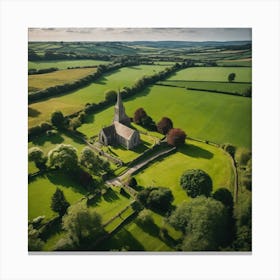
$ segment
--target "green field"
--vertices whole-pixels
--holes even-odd
[[[145,75],[151,75],[164,69],[166,66],[140,65],[142,66],[128,67],[122,68],[110,74],[108,74],[103,77],[90,85],[80,89],[68,94],[58,97],[51,98],[47,100],[35,103],[29,105],[30,111],[34,112],[33,116],[29,115],[29,127],[32,127],[44,121],[49,119],[52,112],[56,110],[60,110],[66,115],[73,113],[83,108],[86,103],[97,103],[104,100],[104,92],[109,89],[117,90],[125,86],[129,86],[133,85],[136,81]]]
[[[89,75],[95,72],[97,68],[82,68],[80,69],[72,69],[60,70],[53,72],[49,73],[32,75],[28,75],[28,90],[29,92],[38,91],[46,88],[73,82]]]
[[[210,93],[190,90],[181,88],[158,86],[153,86],[124,102],[128,115],[132,116],[137,108],[143,107],[150,116],[157,122],[164,116],[171,118],[175,127],[183,128],[187,134],[192,137],[209,140],[219,143],[230,143],[242,147],[251,148],[251,99],[231,95]],[[97,135],[103,125],[111,124],[114,112],[113,106],[87,119],[88,123],[82,125],[78,130],[83,133],[89,136]]]
[[[54,172],[38,177],[37,177],[28,184],[28,218],[29,220],[33,219],[38,216],[44,216],[48,219],[58,214],[52,211],[50,207],[51,203],[51,198],[55,191],[58,186],[62,191],[63,191],[67,201],[72,204],[80,200],[86,193],[86,191],[80,187],[77,183],[73,182],[69,177],[61,172]]]
[[[173,205],[177,205],[185,200],[189,201],[190,198],[187,196],[185,191],[180,187],[179,180],[183,172],[189,169],[201,169],[208,173],[212,179],[213,183],[213,188],[214,190],[220,187],[225,187],[233,192],[233,183],[234,177],[233,170],[229,156],[221,149],[202,143],[195,141],[187,140],[187,144],[179,149],[176,153],[157,161],[136,175],[136,179],[139,185],[144,187],[153,186],[160,186],[167,187],[171,189],[175,199]]]
[[[102,64],[106,64],[110,63],[110,61],[92,60],[86,59],[82,59],[84,60],[58,60],[48,61],[29,61],[28,64],[28,69],[38,69],[36,70],[50,68],[66,69],[69,67],[76,67],[93,66],[97,66]]]
[[[168,80],[177,80],[200,81],[216,81],[227,82],[228,80],[228,76],[231,72],[236,74],[235,81],[238,82],[251,82],[252,78],[252,71],[251,67],[196,67],[194,68],[189,68],[178,71],[175,75],[171,76]]]
[[[185,81],[181,80],[183,81],[167,81],[159,82],[158,84],[178,87],[191,88],[199,90],[199,89],[206,90],[212,90],[230,93],[237,94],[241,94],[246,91],[250,86],[251,88],[251,83],[240,83],[232,82],[234,83],[224,82],[219,82],[199,81]]]

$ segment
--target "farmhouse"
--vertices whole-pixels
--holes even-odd
[[[140,142],[140,136],[138,131],[128,127],[130,124],[130,118],[126,115],[124,105],[123,105],[120,93],[118,93],[117,98],[117,102],[115,106],[115,112],[113,121],[112,125],[102,128],[99,134],[99,142],[105,145],[121,145],[127,149],[132,149],[137,146]]]

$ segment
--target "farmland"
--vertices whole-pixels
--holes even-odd
[[[64,84],[78,80],[82,78],[95,72],[97,68],[82,68],[80,69],[73,69],[61,70],[50,73],[33,75],[29,75],[28,78],[28,88],[30,92],[35,91],[41,90],[46,88]]]
[[[158,66],[142,65],[140,66],[123,68],[112,73],[106,75],[95,82],[87,86],[68,94],[62,96],[51,98],[47,100],[35,103],[29,105],[30,110],[36,112],[36,117],[29,116],[29,127],[35,126],[43,121],[48,120],[52,112],[56,110],[60,110],[66,115],[70,114],[82,109],[86,103],[97,103],[105,99],[104,93],[106,90],[111,89],[117,90],[125,86],[130,86],[134,84],[138,79],[145,75],[150,75],[164,69],[167,66]]]
[[[250,197],[250,174],[252,135],[252,98],[241,95],[252,88],[251,47],[249,42],[158,42],[34,42],[29,44],[30,55],[40,56],[27,64],[29,69],[59,68],[58,71],[45,74],[28,75],[29,92],[76,81],[94,72],[97,65],[109,63],[119,68],[110,72],[100,72],[99,78],[86,86],[34,102],[29,99],[28,112],[29,141],[28,149],[35,147],[40,149],[33,159],[29,149],[28,180],[28,220],[43,241],[40,251],[65,250],[64,243],[67,238],[72,242],[66,251],[146,251],[159,252],[184,250],[182,246],[189,228],[182,229],[168,219],[184,201],[189,205],[201,195],[206,195],[210,205],[211,200],[227,213],[226,219],[235,229],[240,225],[235,222],[239,214],[231,220],[234,211],[243,212],[242,196]],[[109,145],[99,139],[98,135],[101,129],[112,124],[114,113],[120,112],[122,107],[108,102],[84,109],[87,103],[98,103],[105,100],[105,92],[110,90],[120,91],[128,86],[122,100],[126,113],[131,121],[131,127],[139,132],[141,143],[129,151],[117,137],[129,137],[124,140],[130,142],[129,136],[121,136],[114,130],[109,136],[115,140]],[[63,191],[66,200],[77,212],[82,204],[89,215],[96,213],[101,218],[102,236],[92,240],[93,236],[87,236],[88,218],[83,229],[85,211],[76,222],[75,226],[81,230],[78,239],[91,240],[89,247],[68,237],[73,233],[63,224],[65,215],[70,216],[69,208],[62,213],[50,206],[57,188]],[[189,169],[200,170],[210,177],[213,188],[212,193],[197,192],[194,197],[187,193],[179,179]],[[155,125],[164,117],[170,118],[174,128],[179,128],[188,136],[180,142],[170,142],[170,130],[167,136],[159,133],[160,129]],[[48,152],[61,144],[69,144],[77,150],[66,152],[57,155],[58,161],[54,163]],[[213,249],[239,251],[249,248],[245,243],[234,243],[232,239],[227,245],[221,244]],[[52,220],[60,214],[61,218],[53,229],[36,224],[36,217],[45,216],[43,223],[48,222],[52,228]],[[136,123],[135,110],[143,108],[154,123],[150,126],[146,117]],[[64,114],[61,121],[50,120],[51,113],[58,110]],[[199,242],[199,246],[207,245],[208,223]],[[215,197],[214,192],[223,188],[229,201]],[[161,75],[167,67],[174,65],[172,75]],[[211,213],[214,208],[208,214],[207,222],[212,223],[216,218]],[[155,154],[165,149],[170,152],[155,158]],[[229,83],[229,73],[236,73],[235,80]],[[62,57],[56,60],[47,60],[47,56]],[[224,235],[235,235],[227,228]],[[242,177],[236,176],[242,168]],[[149,77],[159,72],[163,72],[155,77]],[[132,87],[137,81],[141,86]],[[150,196],[151,187],[156,191]],[[47,120],[50,124],[39,125]],[[141,219],[146,214],[147,221]],[[63,160],[68,164],[62,165]]]
[[[57,68],[61,70],[73,67],[78,67],[93,66],[97,66],[103,64],[107,64],[111,62],[107,61],[95,60],[84,59],[82,60],[66,60],[60,61],[62,60],[46,61],[29,61],[28,64],[28,69],[38,69],[36,70],[51,68]]]

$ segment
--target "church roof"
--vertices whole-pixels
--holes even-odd
[[[103,128],[102,129],[102,130],[107,137],[110,136],[114,135],[115,131],[115,127],[114,124]]]
[[[136,132],[135,130],[120,123],[115,121],[114,123],[115,129],[117,134],[128,140],[130,139],[132,135]]]

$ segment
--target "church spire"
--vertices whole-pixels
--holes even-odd
[[[118,91],[117,97],[117,101],[115,107],[115,111],[114,120],[112,121],[116,121],[126,125],[128,125],[130,124],[130,120],[128,116],[126,115],[124,105],[123,105],[120,91]]]

